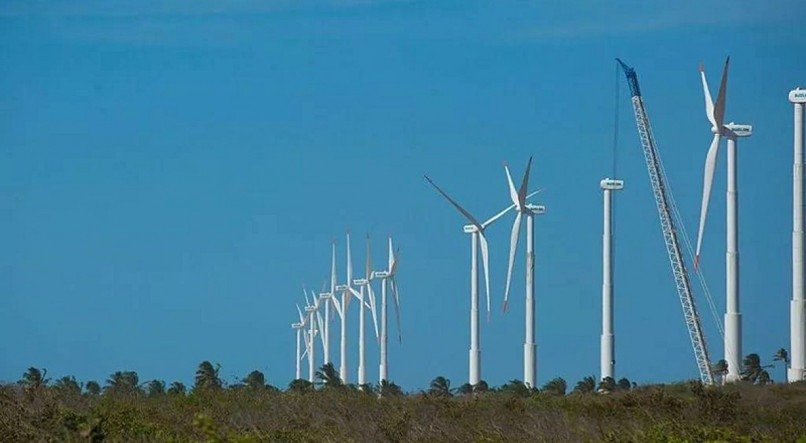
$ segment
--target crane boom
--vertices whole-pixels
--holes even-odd
[[[693,297],[689,276],[684,262],[677,231],[674,221],[662,170],[662,166],[641,94],[636,72],[619,59],[617,59],[625,74],[630,88],[631,96],[638,132],[642,147],[661,225],[663,236],[675,281],[677,291],[681,303],[686,324],[702,382],[709,385],[714,384],[707,348],[698,313]]]

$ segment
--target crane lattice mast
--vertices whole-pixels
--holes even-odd
[[[642,98],[635,70],[617,59],[625,73],[630,89],[635,118],[640,139],[661,225],[662,231],[676,286],[702,382],[709,385],[713,385],[714,381],[706,344],[699,317],[694,300],[688,273],[686,269],[676,227],[672,215],[672,208],[669,203],[661,162],[652,133],[650,123]]]

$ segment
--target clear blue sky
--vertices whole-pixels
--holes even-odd
[[[259,368],[273,384],[284,386],[293,376],[293,322],[303,283],[318,287],[328,274],[330,239],[338,238],[341,272],[345,230],[353,231],[356,262],[363,261],[363,234],[375,238],[375,263],[384,261],[381,239],[391,233],[401,249],[400,279],[404,344],[390,343],[390,378],[408,389],[423,388],[437,374],[461,383],[467,378],[469,242],[459,217],[421,178],[426,172],[481,219],[509,203],[502,162],[509,161],[519,177],[530,154],[534,156],[533,180],[550,212],[537,223],[537,327],[540,383],[561,375],[571,382],[598,372],[601,274],[601,178],[611,172],[616,55],[636,67],[671,183],[690,233],[697,227],[703,161],[710,139],[697,68],[704,61],[714,90],[725,55],[733,56],[726,119],[755,124],[755,136],[740,143],[741,282],[745,353],[757,352],[768,362],[777,348],[789,346],[792,117],[787,91],[806,82],[804,7],[796,1],[686,1],[662,8],[652,2],[380,1],[364,0],[194,2],[10,1],[0,4],[0,380],[13,381],[30,365],[49,368],[49,375],[103,380],[114,370],[137,370],[142,379],[190,380],[200,360],[220,361],[227,382]],[[695,378],[697,374],[663,244],[623,77],[619,74],[621,120],[617,167],[627,189],[618,195],[616,298],[617,374],[643,383]],[[483,378],[496,385],[522,376],[523,308],[523,260],[518,259],[510,314],[501,315],[510,217],[489,229],[495,311],[490,324],[482,324]],[[724,307],[725,152],[721,152],[702,264],[720,310]],[[698,299],[714,361],[722,356],[722,342],[699,290]],[[377,377],[377,350],[369,353],[370,375]]]

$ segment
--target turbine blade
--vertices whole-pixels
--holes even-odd
[[[366,254],[365,279],[366,277],[367,281],[371,280],[372,275],[371,266],[371,257],[370,238],[368,234],[366,238],[367,243],[366,252]]]
[[[519,204],[521,208],[525,205],[526,194],[527,190],[530,171],[532,163],[532,157],[530,156],[525,173],[524,174],[522,182],[520,187],[518,191],[518,198]]]
[[[317,310],[316,314],[317,318],[318,331],[323,331],[322,319],[320,314]],[[325,334],[316,334],[319,335],[322,343],[323,347],[325,346]]]
[[[491,305],[490,292],[489,269],[489,263],[488,244],[483,232],[478,233],[479,236],[482,259],[483,268],[485,280],[486,293],[487,311],[487,320],[490,321]]]
[[[398,260],[394,251],[391,237],[389,237],[389,257],[388,270],[390,275],[393,276],[395,275],[398,264]]]
[[[723,123],[726,105],[726,98],[728,74],[730,57],[727,57],[724,67],[721,81],[716,102],[714,108],[714,118],[717,124],[717,129],[721,132]]]
[[[343,312],[341,308],[341,305],[338,299],[335,295],[332,295],[330,299],[332,303],[336,310],[337,314],[339,318],[343,318]]]
[[[444,191],[439,187],[426,175],[425,177],[428,182],[444,197],[465,217],[474,225],[479,229],[483,231],[483,226],[467,211],[462,207],[454,200]]]
[[[336,275],[336,242],[333,240],[332,245],[331,273],[330,284],[330,293],[335,297]]]
[[[352,283],[352,271],[353,271],[352,267],[351,250],[350,235],[351,234],[347,233],[347,272],[347,284],[349,287]]]
[[[695,257],[695,267],[699,265],[699,260],[705,225],[708,207],[715,169],[718,153],[720,139],[720,135],[716,133],[713,138],[706,157],[703,184],[703,190],[697,242]]]
[[[518,196],[518,192],[516,189],[513,181],[507,163],[504,166],[508,184],[511,199],[514,205],[520,209],[520,201]]]
[[[719,131],[719,127],[715,119],[714,114],[714,106],[711,95],[706,78],[703,64],[700,64],[700,70],[701,80],[703,88],[705,100],[706,113],[707,117],[711,123],[713,128],[717,128]]]
[[[402,345],[402,333],[400,321],[400,306],[399,295],[397,287],[396,281],[393,276],[390,279],[391,288],[394,295],[395,303],[395,308],[396,322],[398,333],[399,341]]]
[[[350,293],[354,297],[358,299],[359,301],[363,303],[363,298],[359,292],[357,291],[352,287],[348,287],[348,289]]]
[[[507,277],[503,309],[506,312],[508,301],[508,296],[510,291],[512,272],[519,239],[519,233],[522,216],[522,212],[517,212],[516,217],[511,232],[509,256]]]
[[[371,313],[376,337],[376,340],[379,340],[379,332],[377,318],[376,304],[376,300],[372,288],[371,284],[367,284],[368,291],[368,295],[371,309]]]
[[[299,318],[301,323],[305,323],[304,317],[300,308],[298,304],[297,303],[296,308],[298,312]]]

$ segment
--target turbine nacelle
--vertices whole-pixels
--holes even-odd
[[[533,214],[536,215],[541,215],[545,214],[546,210],[546,208],[544,205],[526,204],[525,208]]]
[[[806,103],[806,89],[799,87],[789,92],[789,101],[792,103],[802,103],[800,104]]]
[[[391,273],[387,271],[374,271],[373,274],[373,278],[379,278],[383,279],[388,278],[390,277]]]
[[[291,324],[291,327],[295,329],[301,329],[305,326],[304,325],[303,323],[296,322]]]
[[[603,190],[622,190],[624,187],[624,181],[622,180],[607,178],[600,180],[600,188]]]
[[[470,234],[479,232],[479,230],[477,226],[470,224],[468,225],[464,225],[463,228],[463,232],[466,233]]]
[[[732,122],[723,126],[730,133],[726,135],[737,137],[748,137],[752,135],[752,125],[740,124],[736,124]]]
[[[353,280],[353,284],[356,286],[365,286],[369,284],[369,280],[365,278],[361,278],[359,279],[355,279]]]
[[[344,292],[348,291],[348,285],[346,284],[335,285],[335,290],[340,292]]]
[[[317,311],[317,307],[313,306],[306,306],[304,310],[306,311],[304,312],[312,313],[316,311]]]
[[[332,294],[331,294],[327,292],[324,292],[319,294],[319,298],[327,300],[332,298]]]

